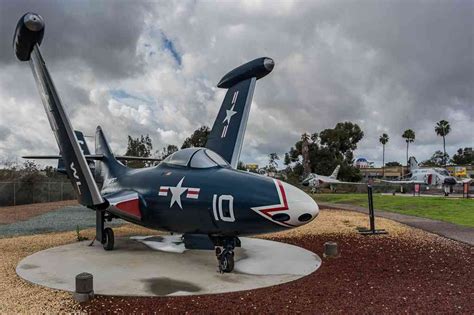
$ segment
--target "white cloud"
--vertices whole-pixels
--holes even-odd
[[[435,122],[443,118],[451,122],[452,131],[447,138],[447,149],[452,155],[457,148],[474,145],[473,138],[466,135],[474,128],[473,106],[474,62],[472,19],[467,12],[474,6],[468,2],[425,3],[421,2],[274,1],[212,2],[163,2],[125,7],[109,2],[102,21],[89,6],[76,5],[74,12],[68,9],[68,2],[52,6],[40,3],[47,25],[43,47],[44,56],[74,126],[93,136],[96,125],[101,124],[115,151],[124,154],[128,135],[150,134],[156,149],[171,143],[178,145],[201,124],[212,125],[225,92],[215,87],[220,78],[235,66],[260,56],[272,56],[277,63],[272,74],[258,81],[241,159],[247,162],[267,163],[267,153],[276,152],[282,156],[299,138],[303,132],[318,132],[346,120],[359,123],[365,134],[356,153],[379,162],[382,155],[378,137],[384,131],[391,137],[386,149],[386,160],[405,160],[405,144],[401,136],[404,129],[414,129],[417,138],[410,151],[423,161],[442,145],[434,131]],[[28,66],[17,62],[2,52],[0,82],[0,136],[0,155],[13,157],[25,154],[51,154],[57,151]],[[20,3],[0,12],[2,33],[13,28],[25,5]],[[180,65],[162,39],[166,36],[181,57]],[[122,97],[113,96],[113,91],[123,91]],[[66,26],[60,21],[70,19]]]

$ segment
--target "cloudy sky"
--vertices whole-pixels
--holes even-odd
[[[13,159],[25,154],[56,154],[57,149],[28,64],[15,60],[11,44],[14,28],[19,17],[28,10],[44,16],[46,27],[42,51],[63,102],[75,128],[93,136],[96,125],[102,126],[116,153],[124,154],[128,135],[150,134],[157,149],[167,144],[180,144],[195,129],[204,123],[211,127],[225,92],[215,86],[225,73],[240,64],[261,56],[271,56],[276,62],[275,71],[257,83],[241,160],[265,164],[269,152],[285,153],[303,132],[317,132],[348,120],[358,123],[365,134],[356,153],[380,164],[382,152],[378,138],[384,131],[390,136],[385,159],[404,161],[405,147],[401,134],[409,127],[416,132],[416,140],[410,151],[420,160],[428,158],[434,151],[442,148],[442,140],[434,132],[435,122],[446,118],[453,128],[447,139],[447,151],[451,156],[457,148],[474,145],[474,1],[240,1],[160,1],[156,2],[128,1],[36,1],[0,0],[0,160]]]

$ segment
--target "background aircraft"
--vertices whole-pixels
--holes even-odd
[[[366,183],[345,182],[337,179],[340,168],[340,165],[337,165],[332,174],[329,176],[320,175],[315,173],[311,173],[302,181],[302,185],[311,187],[311,192],[314,193],[323,187],[330,187],[334,192],[335,188],[333,185],[341,184],[345,184],[358,185]]]
[[[393,184],[421,184],[429,186],[443,188],[446,196],[452,191],[452,187],[457,184],[469,183],[473,180],[469,179],[465,179],[458,181],[455,177],[451,176],[447,170],[442,168],[419,168],[418,163],[414,157],[410,157],[409,161],[409,165],[410,173],[406,179],[396,180],[382,180],[382,182]]]
[[[228,89],[205,147],[184,149],[171,155],[154,168],[130,169],[119,162],[112,152],[101,128],[97,126],[95,154],[85,156],[56,90],[40,51],[40,46],[44,33],[44,19],[35,13],[25,13],[18,22],[13,43],[16,56],[20,61],[29,61],[50,124],[58,144],[67,174],[76,192],[79,202],[96,212],[96,239],[101,242],[106,250],[114,249],[114,235],[112,229],[105,226],[105,222],[118,217],[130,222],[150,228],[182,233],[186,248],[205,249],[216,249],[220,272],[231,272],[234,265],[234,248],[241,245],[238,236],[278,231],[295,227],[308,223],[317,216],[319,209],[314,200],[298,188],[275,179],[236,170],[241,150],[256,81],[270,73],[275,65],[271,58],[259,58],[238,67],[226,74],[218,83],[218,87]],[[87,160],[93,160],[97,162],[93,175]],[[100,191],[96,179],[103,182]]]

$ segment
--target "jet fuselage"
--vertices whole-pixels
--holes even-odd
[[[127,220],[147,227],[181,233],[220,235],[241,235],[267,233],[295,227],[308,223],[318,215],[318,207],[314,200],[304,192],[289,184],[269,177],[233,169],[227,166],[218,165],[204,168],[193,168],[190,161],[184,167],[164,162],[157,166],[149,168],[129,170],[103,183],[102,194],[108,200],[114,200],[114,193],[126,189],[131,192],[131,199],[134,200],[133,191],[137,193],[135,201],[124,205],[122,195],[119,203],[108,211]],[[186,150],[204,151],[208,152],[208,149],[195,148]]]

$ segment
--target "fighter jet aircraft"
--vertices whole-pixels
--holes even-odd
[[[319,175],[315,173],[311,173],[302,181],[302,185],[311,187],[311,193],[317,192],[320,188],[325,187],[330,187],[334,192],[335,188],[335,185],[340,184],[363,185],[366,183],[345,182],[337,179],[340,168],[339,164],[334,170],[330,176]]]
[[[80,203],[96,212],[96,239],[103,244],[104,250],[114,249],[114,233],[110,227],[105,227],[105,222],[118,218],[153,229],[182,233],[186,248],[215,249],[220,272],[230,272],[234,268],[234,248],[241,245],[238,236],[280,231],[297,227],[310,222],[318,215],[319,209],[314,200],[301,190],[280,180],[236,170],[240,155],[256,81],[269,74],[274,69],[274,60],[266,57],[255,59],[232,70],[221,79],[217,86],[227,91],[205,147],[184,149],[171,155],[154,168],[130,169],[119,162],[112,152],[101,128],[97,126],[95,154],[85,156],[81,148],[71,123],[62,104],[40,51],[40,46],[44,33],[44,20],[39,14],[27,13],[20,18],[16,28],[13,46],[17,58],[22,61],[29,61],[48,119],[60,150],[67,174],[74,188]],[[88,164],[88,159],[98,163],[93,174]],[[103,181],[103,187],[99,190],[96,179]]]
[[[442,168],[419,168],[418,162],[416,161],[415,157],[410,157],[409,161],[409,165],[410,173],[406,179],[396,180],[382,180],[382,182],[393,184],[421,184],[436,187],[443,188],[445,195],[448,196],[451,191],[453,186],[457,184],[469,183],[473,180],[469,179],[465,179],[458,181],[455,177],[451,176],[447,170]]]

